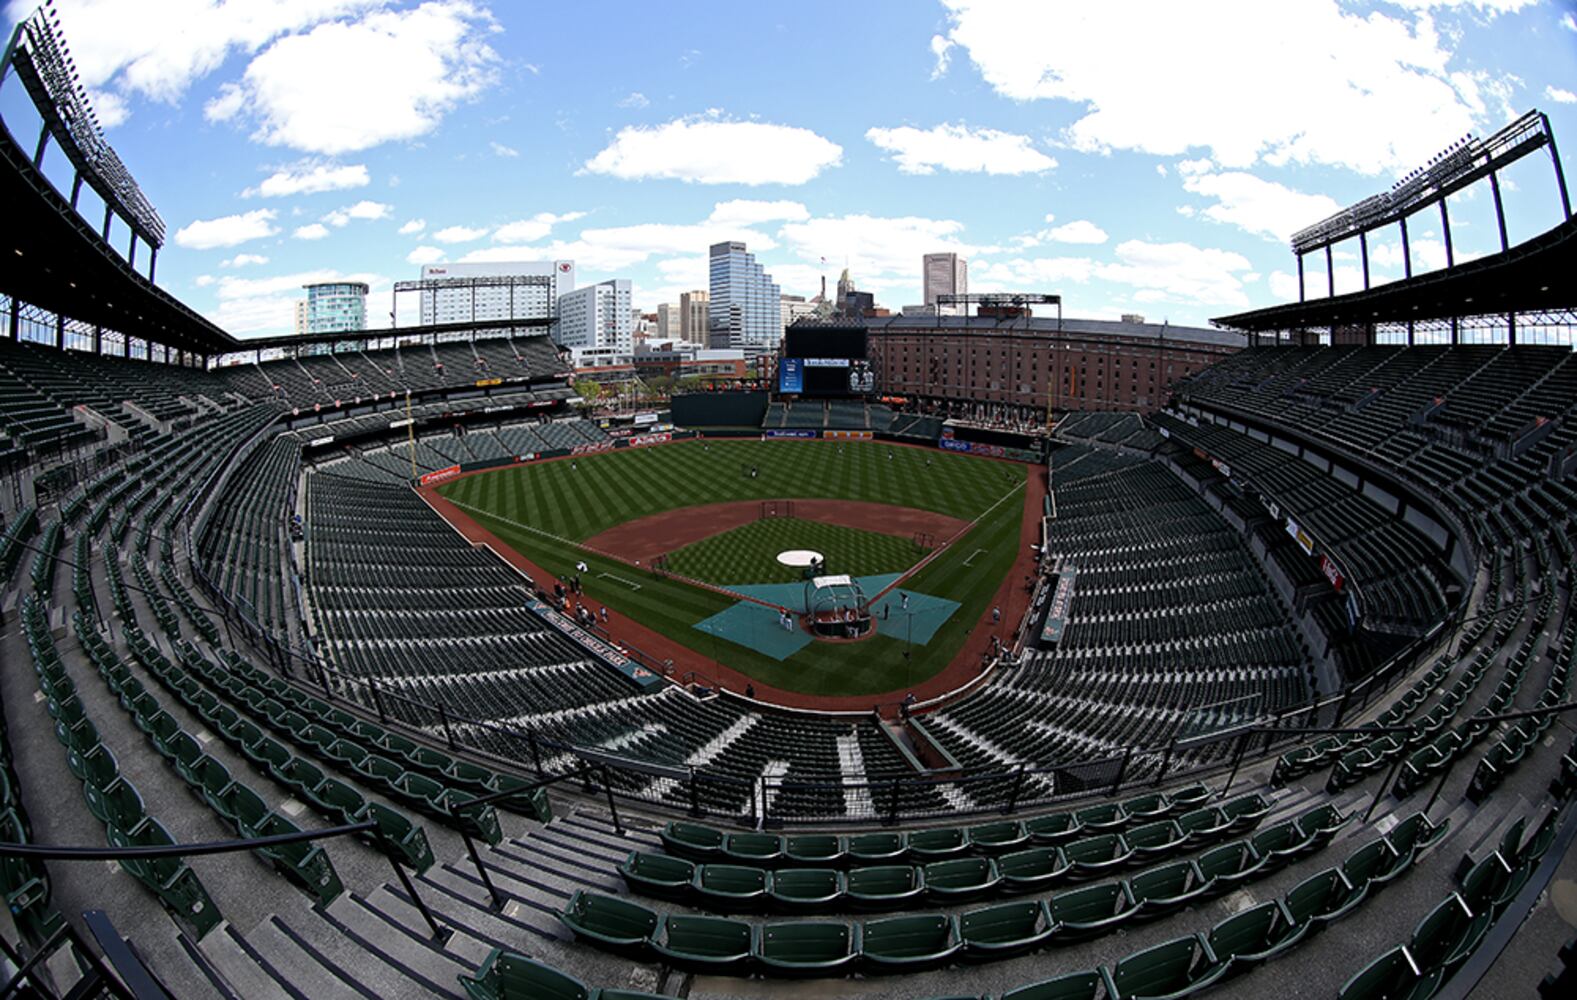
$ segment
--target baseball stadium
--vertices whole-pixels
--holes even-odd
[[[1550,116],[1535,110],[1450,146],[1388,189],[1302,225],[1289,240],[1298,299],[1217,316],[1207,326],[1077,317],[1075,291],[947,291],[914,313],[812,303],[743,368],[678,382],[590,363],[565,344],[567,261],[508,278],[426,274],[395,294],[469,294],[469,318],[243,337],[154,283],[165,225],[105,137],[51,5],[20,17],[0,70],[0,205],[0,625],[0,996],[23,998],[662,1000],[799,997],[1123,1000],[1188,996],[1388,998],[1571,997],[1577,915],[1574,542],[1577,532],[1577,233]],[[1466,192],[1499,217],[1498,250],[1454,256],[1449,221]],[[1440,217],[1448,265],[1414,274],[1407,225]],[[1502,198],[1540,200],[1559,220],[1522,240],[1509,239]],[[1399,230],[1405,276],[1371,282],[1369,240]],[[507,315],[477,316],[478,287],[509,302]],[[714,244],[715,288],[743,245]],[[1362,288],[1335,289],[1336,261],[1362,268]],[[1304,294],[1304,277],[1324,264],[1331,295]]]

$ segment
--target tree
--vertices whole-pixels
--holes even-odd
[[[585,403],[594,403],[604,395],[604,387],[593,379],[581,379],[574,384],[575,389]]]

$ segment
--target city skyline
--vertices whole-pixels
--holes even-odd
[[[289,333],[302,284],[345,279],[369,284],[368,322],[387,323],[392,282],[415,278],[423,265],[500,260],[573,260],[583,283],[629,278],[633,305],[648,313],[707,283],[707,247],[742,240],[787,294],[812,297],[848,265],[857,286],[894,311],[923,301],[921,255],[950,252],[968,260],[970,291],[1060,291],[1071,314],[1106,319],[1132,312],[1183,323],[1297,298],[1290,232],[1379,191],[1468,132],[1484,136],[1529,107],[1548,112],[1558,136],[1577,143],[1577,98],[1571,83],[1577,24],[1570,4],[1541,0],[1294,0],[1271,7],[1225,0],[1205,16],[1177,5],[1115,4],[1097,11],[967,0],[795,8],[793,23],[780,11],[730,8],[730,24],[616,4],[592,5],[609,49],[648,54],[613,68],[569,45],[570,29],[521,6],[459,1],[308,0],[261,11],[203,0],[152,8],[94,0],[58,0],[61,26],[109,139],[167,221],[171,239],[159,256],[159,284],[238,336]],[[1513,243],[1549,228],[1558,209],[1546,160],[1510,169],[1503,184]],[[1487,191],[1452,197],[1452,233],[1459,261],[1497,248]],[[842,36],[882,39],[837,62],[796,39],[832,18]],[[1413,230],[1416,268],[1444,263],[1437,218]],[[1370,243],[1378,278],[1401,275],[1395,239]],[[1358,265],[1341,250],[1334,263],[1338,292],[1358,287]],[[0,90],[8,114],[24,97],[11,86]],[[1311,295],[1323,294],[1324,266],[1311,268]],[[45,171],[60,186],[60,163],[46,156]],[[7,3],[12,24],[34,5]]]

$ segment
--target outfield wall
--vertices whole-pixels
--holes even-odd
[[[671,397],[672,420],[676,425],[690,427],[761,427],[768,408],[768,393],[764,391],[744,391],[740,392],[678,394]]]

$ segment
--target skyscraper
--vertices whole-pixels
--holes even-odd
[[[923,283],[924,305],[936,306],[939,294],[967,294],[967,261],[954,253],[935,253],[923,255]]]
[[[709,292],[702,290],[694,290],[681,294],[679,310],[679,338],[684,341],[704,346],[708,345],[708,324]]]
[[[656,336],[658,340],[665,341],[683,339],[680,333],[680,303],[660,303],[657,308],[657,315]]]
[[[708,312],[709,347],[718,348],[772,348],[780,342],[783,334],[780,293],[779,287],[747,250],[744,242],[730,241],[711,245],[709,259],[710,298]]]
[[[628,279],[613,279],[582,287],[562,294],[558,302],[559,319],[555,342],[565,348],[609,348],[626,352],[633,349],[633,317],[630,305],[631,283]]]
[[[326,282],[306,285],[306,332],[312,334],[358,331],[366,329],[366,300],[370,286],[360,282]]]

